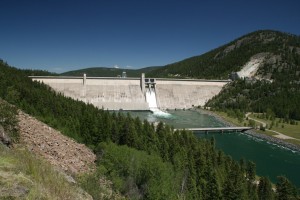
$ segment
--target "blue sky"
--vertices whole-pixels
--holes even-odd
[[[0,58],[6,61],[11,65],[19,68],[40,69],[51,71],[60,72],[89,67],[101,67],[139,68],[143,67],[166,65],[192,56],[199,55],[222,45],[250,32],[263,29],[271,29],[300,35],[300,0],[253,0],[249,1],[239,0],[212,0],[208,1],[194,0],[52,0],[0,0]]]

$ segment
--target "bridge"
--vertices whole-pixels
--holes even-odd
[[[204,128],[184,128],[184,129],[185,130],[196,131],[208,133],[209,132],[222,132],[220,133],[227,132],[244,132],[248,130],[253,129],[252,127],[208,127]],[[183,130],[183,129],[177,129],[178,130]]]

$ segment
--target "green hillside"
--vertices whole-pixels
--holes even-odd
[[[175,131],[167,125],[160,123],[156,126],[146,121],[142,122],[139,118],[134,119],[129,115],[125,116],[119,113],[113,113],[95,108],[92,104],[87,105],[82,102],[76,101],[56,93],[47,86],[37,82],[32,82],[24,71],[13,68],[0,61],[0,97],[62,132],[72,138],[89,146],[97,154],[97,169],[95,173],[87,175],[77,180],[83,188],[96,199],[101,199],[101,188],[97,186],[101,177],[106,177],[112,181],[113,188],[129,199],[242,199],[272,199],[283,196],[289,199],[297,199],[298,193],[294,186],[284,177],[279,177],[276,187],[276,194],[271,188],[271,184],[268,178],[261,177],[259,185],[255,184],[255,163],[248,161],[237,162],[219,150],[215,148],[215,140],[210,141],[199,139],[190,132],[184,131]],[[0,122],[6,122],[2,118]]]
[[[263,55],[258,53],[262,53],[266,56],[253,77],[238,80],[231,83],[224,88],[221,93],[208,102],[206,106],[208,106],[220,111],[224,111],[234,117],[242,118],[246,112],[266,113],[270,118],[275,119],[275,117],[280,118],[285,122],[293,124],[295,120],[300,120],[300,37],[284,33],[269,31],[260,31],[248,35],[234,42],[233,44],[240,40],[244,40],[248,38],[250,44],[241,49],[235,50],[235,54],[246,55],[250,52],[249,56],[245,56],[246,61],[250,60],[250,56],[257,55]],[[238,71],[239,69],[230,68],[231,71]],[[227,60],[226,57],[222,60]]]
[[[249,61],[251,57],[261,53],[269,53],[269,57],[268,60],[275,59],[275,63],[269,62],[263,66],[258,73],[265,76],[270,72],[276,74],[274,78],[278,78],[282,77],[280,73],[282,72],[290,74],[291,78],[296,76],[296,71],[300,71],[300,62],[299,58],[300,48],[300,37],[293,35],[275,31],[257,31],[241,37],[225,45],[208,52],[202,55],[193,57],[171,64],[164,66],[147,74],[153,77],[162,77],[193,78],[216,79],[228,79],[228,75],[232,72],[239,71],[243,65]],[[299,81],[299,72],[297,78]]]
[[[216,79],[228,79],[230,73],[240,71],[244,66],[248,65],[253,66],[260,60],[258,67],[251,76],[231,83],[224,88],[221,93],[207,103],[206,106],[210,107],[215,110],[224,111],[234,117],[243,118],[246,112],[268,113],[272,113],[273,118],[278,117],[289,123],[300,119],[300,36],[274,31],[265,30],[267,31],[257,31],[241,37],[227,44],[202,55],[186,59],[182,61],[165,66],[148,73],[147,76],[160,77],[193,78]]]
[[[85,73],[88,77],[114,77],[121,76],[122,74],[122,72],[126,72],[127,76],[130,77],[140,77],[141,75],[141,73],[146,73],[146,74],[154,70],[160,68],[158,67],[150,67],[138,69],[128,69],[110,68],[100,67],[97,67],[93,68],[89,68],[71,71],[66,72],[59,75],[68,76],[81,76]]]

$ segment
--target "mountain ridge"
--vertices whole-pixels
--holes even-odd
[[[281,64],[286,65],[291,62],[285,57],[289,49],[294,54],[300,54],[300,36],[293,34],[270,30],[259,30],[244,35],[226,44],[222,45],[203,54],[191,57],[163,66],[147,67],[139,69],[124,69],[114,68],[98,67],[88,68],[65,72],[59,75],[82,76],[83,72],[90,76],[108,77],[107,76],[115,77],[122,74],[123,70],[126,72],[128,77],[140,77],[140,73],[146,73],[146,77],[177,78],[189,78],[212,79],[228,79],[230,73],[240,71],[243,66],[254,56],[264,53],[267,54],[265,61],[259,68],[257,71],[260,75],[265,76],[268,71],[267,69],[261,70],[265,64],[270,65],[278,64],[279,61]],[[296,65],[299,65],[300,61],[296,60]]]
[[[216,48],[201,55],[192,57],[170,64],[151,72],[148,76],[159,77],[202,78],[227,79],[229,74],[235,71],[239,71],[244,64],[253,56],[259,53],[263,53],[270,52],[276,55],[280,53],[284,53],[286,50],[286,46],[293,47],[292,51],[300,52],[300,37],[292,34],[288,34],[277,31],[265,30],[261,30],[250,33],[240,37],[226,44]]]
[[[232,63],[233,65],[227,69],[226,73],[234,72],[237,76],[233,78],[235,81],[226,86],[219,94],[205,104],[215,110],[225,112],[237,118],[243,118],[245,113],[249,112],[264,113],[272,113],[272,118],[277,117],[283,119],[287,122],[292,122],[300,119],[300,38],[299,36],[273,31],[259,31],[254,32],[234,41],[219,51],[215,58],[220,55],[225,57],[222,62],[228,64],[228,54],[236,54]],[[238,47],[239,51],[234,50],[239,45],[240,41],[247,43]],[[246,68],[251,70],[252,73],[246,73]]]
[[[119,68],[98,67],[85,68],[83,69],[75,70],[62,73],[59,75],[66,76],[81,76],[84,74],[85,74],[90,77],[113,77],[122,76],[122,73],[125,72],[128,77],[140,77],[141,75],[141,73],[147,73],[160,67],[154,66],[150,67],[147,67],[139,69]]]

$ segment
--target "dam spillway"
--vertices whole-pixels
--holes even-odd
[[[38,81],[50,86],[55,91],[73,99],[92,104],[97,107],[112,110],[150,110],[150,107],[156,106],[159,109],[187,109],[196,106],[203,106],[207,101],[220,92],[224,85],[230,81],[187,79],[180,79],[146,78],[143,76],[140,78],[120,78],[98,77],[74,77],[52,76],[31,76],[30,78],[34,81]],[[156,101],[154,106],[154,97]]]
[[[150,88],[146,89],[146,100],[149,106],[150,110],[152,109],[156,109],[158,108],[157,103],[156,97],[155,90],[154,88]]]

